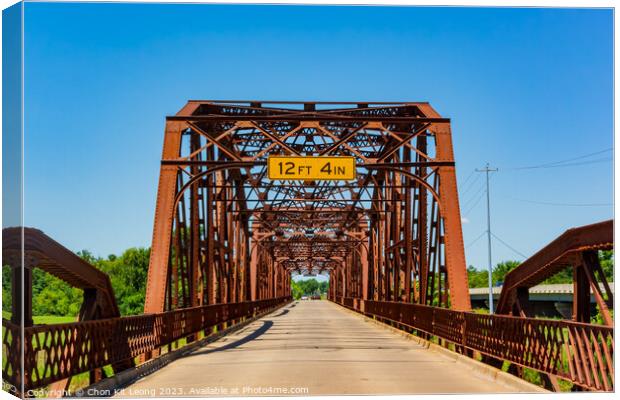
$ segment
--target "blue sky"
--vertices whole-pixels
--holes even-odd
[[[486,267],[486,239],[471,244],[486,228],[483,178],[473,171],[488,162],[501,169],[491,179],[493,233],[520,253],[529,256],[567,228],[613,217],[612,147],[613,143],[613,18],[611,10],[276,6],[27,3],[25,9],[25,225],[38,227],[73,250],[88,249],[103,257],[129,247],[150,245],[165,116],[175,113],[189,99],[226,99],[428,101],[444,116],[451,117],[464,223],[467,263]],[[494,261],[524,258],[494,239]],[[559,168],[509,169],[570,159],[601,151]]]

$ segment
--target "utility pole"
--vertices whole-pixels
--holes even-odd
[[[488,276],[489,298],[489,313],[494,314],[493,297],[492,269],[491,235],[490,210],[490,202],[489,179],[489,172],[494,172],[499,170],[497,169],[491,169],[489,166],[489,162],[484,169],[476,169],[477,172],[486,172],[486,185],[487,207],[487,227],[488,249]]]

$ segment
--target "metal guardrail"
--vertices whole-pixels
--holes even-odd
[[[508,316],[478,314],[416,304],[382,301],[365,301],[360,299],[338,297],[335,301],[344,306],[373,317],[394,322],[437,337],[471,350],[528,368],[560,377],[589,390],[604,391],[614,391],[614,367],[613,356],[614,340],[612,327],[561,320],[549,320]]]
[[[3,352],[5,356],[2,364],[3,380],[17,388],[24,384],[24,392],[91,370],[137,357],[178,340],[220,324],[252,316],[288,302],[290,296],[249,302],[210,305],[161,313],[61,324],[31,326],[24,329],[24,364],[22,378],[20,365],[21,353],[20,327],[3,318]]]

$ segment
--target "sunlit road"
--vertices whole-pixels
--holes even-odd
[[[530,387],[505,383],[493,379],[487,374],[479,372],[467,363],[458,362],[441,352],[434,351],[327,301],[300,301],[286,306],[207,346],[203,347],[130,385],[117,395],[139,397],[160,396],[285,395],[455,393],[506,392],[531,391]]]

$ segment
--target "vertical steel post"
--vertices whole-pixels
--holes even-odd
[[[455,167],[451,166],[439,167],[439,189],[441,201],[440,208],[443,221],[444,233],[445,258],[447,277],[447,287],[450,293],[450,308],[457,310],[467,310],[471,309],[463,241],[461,219],[458,196]],[[454,161],[451,132],[449,124],[441,123],[434,127],[436,138],[436,147],[437,159]]]
[[[176,166],[161,165],[155,216],[151,253],[147,281],[144,313],[152,313],[164,311],[166,288],[169,277],[168,270],[174,217],[175,213],[174,207],[175,199],[177,170]],[[182,122],[167,121],[162,159],[172,159],[178,157],[180,150]]]

